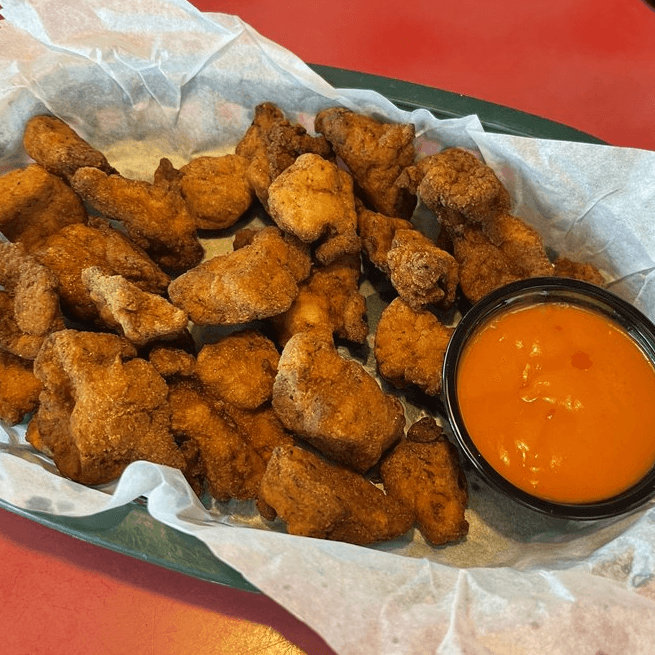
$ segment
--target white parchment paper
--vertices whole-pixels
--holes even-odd
[[[424,110],[406,113],[372,91],[333,89],[292,54],[261,36],[235,16],[202,14],[181,0],[61,0],[55,10],[43,0],[2,2],[0,29],[0,174],[29,162],[20,145],[24,123],[33,114],[49,112],[63,118],[104,153],[125,176],[149,179],[163,155],[179,165],[198,155],[229,151],[249,126],[255,104],[269,100],[310,129],[316,111],[337,104],[387,119],[415,122],[421,152],[457,145],[479,151],[512,193],[513,212],[538,228],[549,248],[573,258],[592,261],[607,274],[611,288],[655,320],[655,152],[486,134],[476,116],[440,121]],[[69,516],[88,516],[145,496],[153,518],[203,540],[215,555],[312,627],[339,653],[591,653],[652,653],[655,634],[655,511],[652,504],[629,517],[592,523],[568,522],[539,515],[511,503],[471,476],[470,535],[462,543],[436,550],[415,535],[373,548],[289,536],[281,529],[266,529],[252,507],[227,505],[205,508],[190,491],[180,472],[143,462],[132,463],[115,486],[88,489],[60,477],[50,461],[36,454],[24,440],[24,426],[0,429],[0,498],[18,507]]]

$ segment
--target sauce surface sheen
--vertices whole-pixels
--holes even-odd
[[[602,315],[580,307],[563,303],[543,303],[508,311],[493,318],[478,331],[464,350],[458,367],[457,390],[461,413],[470,436],[487,462],[506,479],[523,490],[547,500],[579,504],[606,499],[624,491],[646,474],[655,460],[655,369],[640,348],[622,328]]]

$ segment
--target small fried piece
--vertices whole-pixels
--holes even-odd
[[[447,439],[432,417],[425,417],[410,427],[406,440],[397,445],[383,461],[379,472],[388,495],[407,505],[413,512],[420,531],[431,544],[440,545],[459,540],[468,534],[469,525],[465,517],[465,511],[468,501],[468,490],[466,478],[460,466],[456,449]],[[418,431],[418,440],[413,439],[413,430]],[[430,441],[428,435],[430,431],[433,435]]]
[[[277,371],[279,354],[273,342],[255,329],[245,329],[226,335],[213,344],[204,344],[197,356],[196,373],[208,393],[241,409],[255,409],[271,399],[273,384]]]
[[[395,298],[384,310],[379,320],[374,343],[374,353],[380,375],[397,388],[405,388],[409,385],[415,385],[428,395],[435,396],[441,392],[443,362],[447,346],[454,329],[443,325],[435,315],[426,310],[414,310],[401,298]]]
[[[599,269],[589,262],[576,262],[561,256],[554,261],[554,275],[560,277],[570,278],[588,282],[600,286],[605,286],[605,279]]]
[[[84,321],[95,320],[98,316],[97,309],[81,277],[84,268],[97,267],[106,275],[121,275],[142,290],[163,295],[171,279],[148,257],[146,253],[123,234],[99,219],[89,220],[89,225],[76,224],[64,227],[57,233],[50,236],[41,247],[33,253],[34,258],[53,272],[57,278],[59,291],[64,311],[77,320]]]
[[[375,465],[384,451],[401,438],[406,423],[402,404],[395,398],[384,393],[375,379],[358,362],[341,358],[334,345],[330,329],[319,328],[294,335],[285,346],[278,365],[278,371],[273,388],[273,406],[287,429],[303,438],[335,462],[363,473]]]
[[[345,108],[334,107],[320,111],[315,118],[315,130],[326,137],[339,157],[343,160],[368,201],[375,210],[385,215],[406,219],[410,217],[416,204],[416,199],[408,190],[399,186],[397,181],[402,171],[414,163],[415,155],[414,141],[415,129],[414,124],[401,124],[385,123],[368,116],[356,113]]]
[[[270,184],[268,199],[268,210],[272,218],[281,229],[292,234],[305,243],[316,244],[315,257],[322,264],[328,264],[341,255],[359,253],[361,246],[357,231],[357,219],[352,179],[350,175],[332,163],[315,154],[302,154]]]
[[[415,191],[424,204],[449,225],[466,220],[476,223],[483,223],[494,218],[497,214],[509,212],[511,202],[509,193],[498,178],[492,168],[481,162],[475,155],[461,148],[449,148],[437,154],[426,157],[404,173],[400,183]]]
[[[26,125],[23,137],[23,144],[28,155],[49,172],[69,180],[78,169],[84,167],[94,167],[108,174],[116,173],[116,169],[111,166],[104,155],[79,136],[72,128],[59,118],[47,115],[38,115],[31,118]]]
[[[161,267],[175,271],[184,271],[198,264],[205,254],[196,234],[196,225],[181,194],[178,184],[152,184],[145,181],[128,179],[117,174],[109,175],[97,168],[85,167],[77,170],[70,180],[73,189],[95,209],[106,217],[122,222],[129,236]]]
[[[34,363],[34,374],[43,384],[35,427],[26,437],[37,448],[51,454],[61,474],[79,483],[92,485],[106,483],[118,477],[130,462],[142,459],[184,470],[185,462],[171,435],[167,384],[148,361],[135,357],[136,352],[133,346],[117,335],[65,330],[51,334],[45,341]]]
[[[68,224],[85,223],[87,219],[87,213],[81,200],[69,186],[58,177],[49,173],[42,167],[36,164],[31,164],[24,168],[13,171],[0,176],[0,230],[11,242],[20,243],[28,253],[41,245],[46,238]]]
[[[157,344],[152,348],[148,354],[148,359],[163,378],[167,380],[170,378],[179,376],[185,378],[191,377],[195,374],[196,362],[195,356],[185,350],[173,345],[167,345]]]
[[[327,462],[317,455],[298,447],[288,446],[275,449],[262,479],[259,493],[258,506],[261,514],[270,520],[278,516],[284,521],[290,534],[333,540],[362,545],[394,539],[408,531],[412,523],[411,513],[404,505],[358,474],[345,468]]]
[[[180,190],[198,229],[225,229],[236,223],[251,205],[254,198],[254,193],[246,177],[249,160],[234,153],[221,156],[203,156],[195,158],[179,169],[180,177]]]
[[[298,292],[298,283],[309,275],[311,264],[309,249],[289,235],[283,235],[278,228],[271,226],[258,231],[250,244],[226,255],[217,255],[173,280],[168,289],[171,302],[188,313],[192,321],[199,325],[234,325],[267,318],[286,311],[291,305]]]
[[[53,273],[26,252],[21,246],[6,242],[0,242],[0,286],[5,287],[0,292],[0,349],[28,359],[34,359],[45,336],[54,331],[63,329],[64,325],[60,309],[57,280]]]
[[[387,260],[388,253],[391,248],[396,231],[402,229],[410,230],[415,228],[410,221],[392,217],[367,209],[362,203],[357,203],[358,229],[362,245],[362,249],[372,264],[387,275],[390,273]]]
[[[300,124],[291,124],[277,106],[269,101],[255,107],[255,114],[252,123],[235,149],[235,153],[246,158],[249,163],[246,174],[247,179],[263,206],[267,208],[268,198],[268,188],[273,180],[283,171],[294,162],[299,155],[306,153],[313,153],[329,159],[334,157],[330,146],[323,136],[311,136]]]
[[[359,256],[343,255],[327,266],[315,266],[309,278],[300,284],[299,292],[289,310],[271,319],[279,344],[284,345],[295,333],[318,327],[327,327],[337,336],[351,342],[361,344],[365,343],[369,331],[366,321],[366,300],[359,292],[359,280],[361,273],[361,261]]]
[[[476,225],[464,226],[453,233],[454,256],[459,265],[460,288],[468,300],[476,302],[495,289],[514,281],[533,277],[554,275],[554,267],[547,257],[541,238],[537,232],[520,219],[509,214],[495,216],[490,226],[483,229]]]
[[[82,280],[86,286],[102,320],[109,327],[116,330],[129,341],[137,345],[143,345],[157,339],[171,339],[182,333],[187,328],[188,318],[185,312],[175,307],[164,298],[158,295],[141,290],[120,275],[104,275],[99,267],[90,267],[82,271]]]
[[[398,293],[413,309],[420,310],[430,303],[445,309],[451,307],[454,301],[459,280],[458,264],[454,257],[434,244],[430,239],[417,230],[400,229],[395,231],[391,247],[387,255],[387,265],[391,282]]]
[[[39,395],[42,387],[41,382],[33,375],[33,362],[4,351],[0,349],[0,420],[12,425],[20,423],[26,415],[37,407]]]

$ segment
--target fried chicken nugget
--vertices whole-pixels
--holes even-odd
[[[476,302],[495,289],[511,282],[532,277],[553,275],[555,271],[553,264],[549,261],[539,234],[519,218],[508,214],[502,214],[495,217],[490,225],[483,228],[473,225],[463,227],[453,232],[454,256],[459,265],[460,288],[468,300]]]
[[[604,277],[600,270],[592,264],[587,262],[579,262],[573,261],[565,257],[560,256],[553,262],[554,266],[554,276],[576,279],[592,283],[601,286],[605,286],[606,282]]]
[[[254,192],[246,177],[249,160],[234,153],[221,156],[203,156],[195,158],[179,169],[181,193],[198,229],[224,229],[232,226],[239,220],[251,205],[255,197]]]
[[[273,384],[277,371],[279,354],[273,342],[255,329],[243,329],[225,336],[214,343],[203,345],[197,356],[196,373],[208,393],[241,409],[255,409],[271,399]]]
[[[344,108],[333,107],[320,111],[315,118],[315,130],[326,137],[339,157],[343,160],[370,204],[377,211],[386,215],[401,218],[410,218],[417,200],[407,189],[399,186],[397,181],[402,171],[414,163],[415,155],[414,139],[415,135],[414,125],[385,123]]]
[[[404,229],[410,230],[415,228],[409,220],[391,217],[368,209],[361,203],[357,203],[358,229],[362,245],[362,249],[372,264],[387,275],[390,273],[387,260],[388,253],[392,246],[394,236],[397,230]]]
[[[250,243],[227,255],[217,255],[173,280],[169,286],[168,292],[172,303],[187,312],[193,322],[199,325],[233,325],[263,319],[287,311],[298,292],[298,283],[309,275],[311,264],[309,249],[290,235],[285,235],[277,228],[272,226],[258,230]]]
[[[81,277],[89,292],[91,298],[96,305],[101,319],[108,327],[115,329],[130,342],[137,345],[142,345],[158,339],[174,338],[186,329],[188,322],[188,317],[185,312],[175,307],[161,296],[143,291],[120,275],[104,275],[99,267],[83,269]]]
[[[358,474],[348,469],[327,462],[317,455],[299,447],[288,446],[275,449],[262,479],[259,493],[258,508],[264,517],[271,520],[278,516],[284,521],[290,534],[340,541],[361,545],[365,545],[397,538],[409,530],[412,524],[412,515],[406,506]]]
[[[438,247],[434,242],[417,230],[397,229],[394,234],[391,247],[387,254],[387,265],[391,282],[398,293],[413,309],[420,310],[430,303],[445,309],[451,307],[454,302],[459,280],[459,265],[452,255]]]
[[[95,209],[106,217],[122,222],[129,236],[161,267],[175,271],[184,271],[198,264],[205,254],[197,236],[195,222],[187,207],[178,184],[168,183],[152,184],[146,181],[129,179],[117,174],[110,175],[96,168],[86,167],[77,170],[70,180],[72,188]]]
[[[404,388],[411,384],[415,385],[428,395],[435,396],[441,392],[443,362],[447,345],[453,332],[453,328],[443,325],[435,315],[426,310],[414,310],[401,298],[395,298],[384,310],[379,320],[374,343],[374,353],[380,375],[397,388]]]
[[[281,229],[292,234],[305,243],[316,244],[315,257],[322,264],[328,264],[341,255],[359,253],[361,246],[357,231],[357,218],[352,179],[348,173],[318,155],[302,154],[272,182],[269,188],[268,205],[269,214]]]
[[[0,420],[12,425],[20,423],[26,415],[36,409],[42,384],[33,374],[33,362],[4,351],[0,349]]]
[[[45,341],[34,363],[34,373],[43,385],[34,429],[28,431],[27,438],[35,448],[51,454],[58,469],[65,476],[80,483],[92,485],[106,483],[118,477],[129,463],[142,459],[184,470],[185,462],[171,435],[167,384],[150,363],[135,356],[135,348],[118,335],[64,330],[51,334]]]
[[[359,279],[361,275],[361,260],[359,256],[345,255],[325,266],[315,266],[309,278],[300,284],[299,292],[289,310],[271,319],[279,344],[284,345],[295,333],[318,327],[326,327],[339,337],[358,344],[365,343],[369,330],[366,321],[366,301],[359,291]]]
[[[334,461],[362,473],[374,466],[384,451],[402,437],[405,425],[403,406],[397,399],[384,393],[377,382],[357,361],[343,359],[335,348],[330,330],[323,328],[298,333],[287,342],[281,356],[273,389],[273,406],[286,428],[304,439]]]
[[[34,359],[45,337],[51,332],[62,329],[64,325],[60,309],[57,280],[54,274],[25,251],[21,246],[7,242],[0,242],[0,286],[5,287],[0,292],[0,348],[26,359]]]
[[[402,502],[411,508],[420,531],[427,540],[434,545],[441,545],[461,539],[468,534],[469,525],[465,517],[465,511],[468,501],[468,490],[466,478],[460,466],[456,449],[447,439],[432,417],[425,417],[410,427],[406,440],[397,445],[381,464],[380,474],[388,495]],[[414,440],[415,431],[419,440]]]
[[[475,155],[461,148],[449,148],[437,154],[426,157],[404,172],[400,183],[411,190],[415,190],[419,198],[448,225],[468,220],[477,223],[483,223],[500,213],[508,213],[511,203],[509,193],[498,178],[492,168],[482,163]]]
[[[97,309],[80,275],[85,268],[98,267],[106,275],[120,275],[134,284],[141,290],[159,294],[165,293],[170,279],[148,256],[145,252],[123,234],[99,219],[93,219],[87,225],[77,224],[64,227],[59,232],[48,237],[42,246],[33,253],[34,258],[53,272],[57,278],[61,300],[65,312],[75,319],[82,321],[95,320],[98,316]]]
[[[31,118],[26,124],[23,137],[23,145],[28,155],[49,172],[65,179],[69,180],[80,167],[94,167],[108,174],[113,174],[117,172],[108,162],[105,156],[83,139],[67,124],[59,118],[48,115],[38,115]]]
[[[85,223],[87,219],[87,213],[81,200],[73,190],[57,176],[49,173],[38,164],[31,164],[24,168],[12,171],[0,177],[0,230],[11,242],[21,243],[28,253],[33,251],[49,236],[68,224]]]
[[[273,180],[284,170],[294,162],[299,155],[306,153],[313,153],[328,159],[334,158],[331,147],[323,136],[311,136],[300,124],[291,124],[277,106],[269,101],[255,107],[255,114],[252,123],[235,149],[235,153],[246,158],[249,163],[246,174],[247,179],[263,206],[268,207],[268,188]]]

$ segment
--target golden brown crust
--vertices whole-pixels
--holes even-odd
[[[33,362],[4,351],[0,350],[0,420],[12,425],[16,424],[22,421],[26,414],[36,409],[42,384],[33,374]]]
[[[605,286],[605,279],[599,269],[589,262],[577,262],[564,257],[558,257],[554,262],[554,274],[559,277],[571,278],[584,281],[601,286]]]

